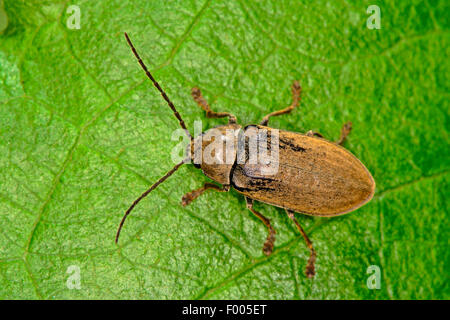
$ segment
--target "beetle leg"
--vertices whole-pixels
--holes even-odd
[[[315,273],[315,269],[314,265],[316,258],[316,254],[311,241],[310,240],[301,226],[295,218],[294,213],[293,211],[286,209],[286,211],[290,219],[293,220],[304,239],[307,245],[310,250],[310,257],[307,264],[305,274],[310,278],[314,277]]]
[[[309,130],[306,134],[307,136],[312,137],[316,136],[317,137],[323,138],[323,135],[317,132],[315,132],[311,130]]]
[[[225,192],[229,191],[230,187],[228,186],[218,186],[212,183],[205,183],[203,187],[200,188],[187,193],[182,198],[182,206],[186,206],[206,191],[206,190],[211,189],[215,190],[219,192]]]
[[[296,107],[298,106],[301,99],[301,91],[302,89],[298,81],[294,81],[293,85],[292,86],[292,104],[286,108],[270,113],[264,117],[260,123],[260,125],[264,125],[264,126],[268,125],[269,119],[270,117],[284,114],[289,113]]]
[[[218,118],[229,117],[229,123],[236,123],[237,121],[236,117],[230,113],[226,112],[216,112],[212,111],[209,105],[203,96],[199,88],[195,87],[191,89],[191,94],[194,100],[206,113],[206,117],[209,118]]]
[[[336,143],[340,145],[342,145],[345,140],[351,131],[352,129],[352,124],[350,121],[346,123],[342,126],[341,133],[341,135],[339,139]]]
[[[273,228],[270,223],[270,220],[255,210],[253,208],[253,200],[247,197],[245,197],[247,204],[247,208],[265,224],[269,231],[269,235],[268,235],[263,247],[263,253],[268,256],[272,253],[274,245],[276,232]]]

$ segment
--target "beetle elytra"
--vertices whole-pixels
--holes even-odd
[[[262,119],[259,125],[250,125],[243,127],[238,124],[235,116],[226,112],[213,112],[198,88],[193,88],[191,93],[196,103],[205,111],[208,118],[228,118],[228,124],[214,128],[219,134],[219,138],[225,138],[225,133],[231,130],[235,135],[237,148],[232,150],[233,162],[211,163],[205,161],[201,152],[207,149],[215,140],[199,139],[214,129],[210,129],[198,137],[192,137],[178,111],[144,64],[127,34],[125,33],[126,40],[142,68],[172,110],[181,127],[189,138],[188,157],[176,165],[138,198],[132,204],[125,213],[118,228],[115,241],[118,242],[120,232],[127,217],[136,205],[160,184],[170,176],[182,165],[192,160],[197,168],[201,169],[205,175],[221,185],[206,183],[200,188],[185,194],[182,198],[182,205],[186,206],[207,190],[213,190],[221,192],[229,191],[231,187],[244,195],[249,210],[264,223],[268,230],[268,235],[263,246],[263,254],[270,255],[273,251],[276,233],[269,220],[253,208],[253,201],[258,201],[285,209],[288,216],[295,224],[310,250],[310,254],[305,273],[310,278],[315,275],[315,267],[316,253],[310,240],[294,216],[294,212],[315,216],[331,217],[348,213],[357,209],[372,199],[375,189],[375,183],[373,177],[363,164],[351,153],[341,146],[351,130],[351,122],[346,123],[342,128],[340,139],[336,142],[327,141],[319,133],[311,131],[304,134],[274,129],[267,126],[271,117],[289,113],[300,104],[301,96],[301,87],[297,80],[292,85],[292,104],[286,108],[270,113]],[[276,149],[277,159],[266,163],[276,164],[277,171],[267,173],[265,164],[251,162],[247,139],[255,141],[268,143],[275,131],[277,142]],[[240,149],[244,150],[242,161],[238,161]],[[244,141],[238,138],[242,132],[245,136]],[[200,161],[196,162],[194,158],[200,154]],[[261,136],[259,132],[266,132],[267,136]]]

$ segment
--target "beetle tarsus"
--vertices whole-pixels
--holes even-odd
[[[306,268],[305,273],[308,278],[313,278],[315,275],[315,265],[316,255],[314,250],[313,250],[311,255],[308,261]]]
[[[272,252],[274,247],[275,237],[275,230],[273,230],[272,227],[267,238],[265,242],[263,247],[263,251],[264,255],[269,256]]]
[[[352,122],[349,121],[342,126],[341,133],[339,140],[336,143],[340,145],[342,145],[346,139],[347,137],[350,133],[352,129]]]
[[[187,193],[189,194],[185,194],[182,198],[182,199],[181,203],[183,207],[188,205],[192,202],[194,198],[192,197],[191,193]]]

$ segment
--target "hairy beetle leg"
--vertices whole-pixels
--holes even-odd
[[[263,253],[267,256],[268,256],[272,253],[274,245],[276,232],[273,228],[270,223],[270,220],[255,210],[253,208],[253,200],[247,197],[246,196],[247,207],[250,211],[262,221],[268,229],[269,233],[263,247]]]
[[[305,272],[308,278],[313,278],[315,274],[315,268],[314,264],[316,259],[316,254],[311,241],[310,240],[301,226],[295,218],[294,213],[293,211],[285,209],[290,219],[293,220],[304,239],[307,245],[310,250],[310,257],[307,264]]]
[[[182,198],[182,206],[186,206],[202,194],[208,189],[212,189],[219,192],[228,192],[230,188],[229,186],[218,186],[212,183],[205,183],[203,187],[200,188],[187,193]]]
[[[270,113],[264,117],[260,123],[260,125],[264,125],[264,126],[268,125],[269,119],[269,118],[273,116],[277,116],[289,113],[295,108],[299,105],[301,98],[301,91],[302,89],[299,83],[299,81],[295,81],[292,85],[292,104],[286,108]]]
[[[236,117],[230,113],[226,112],[216,112],[212,111],[209,105],[206,100],[202,95],[201,91],[198,87],[194,87],[191,91],[191,94],[194,100],[206,113],[206,117],[209,118],[219,118],[228,117],[229,119],[229,123],[236,123],[237,121]]]
[[[336,143],[340,145],[342,145],[345,140],[350,133],[352,129],[352,122],[348,121],[350,122],[345,123],[342,127],[341,131],[341,135],[339,139]]]

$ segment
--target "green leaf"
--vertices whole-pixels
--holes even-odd
[[[381,30],[366,28],[368,1],[107,1],[76,1],[81,13],[80,29],[68,29],[67,1],[5,1],[4,8],[9,22],[0,39],[0,298],[55,299],[75,298],[226,299],[449,299],[449,147],[449,1],[378,1],[381,12]],[[205,129],[223,123],[224,119],[208,119],[190,96],[190,87],[199,86],[214,110],[233,112],[241,124],[258,123],[265,114],[290,104],[290,84],[298,78],[304,88],[302,105],[293,112],[270,120],[273,127],[302,132],[312,129],[333,140],[338,138],[341,124],[352,120],[354,128],[345,146],[371,170],[378,185],[374,199],[356,212],[330,220],[297,215],[317,250],[316,278],[306,279],[304,271],[309,252],[300,236],[282,209],[258,203],[255,208],[271,219],[278,236],[272,256],[264,256],[261,249],[266,236],[265,226],[247,210],[243,197],[235,191],[227,193],[207,193],[185,208],[179,204],[182,195],[209,180],[191,165],[183,167],[136,207],[126,223],[118,246],[113,239],[123,213],[137,196],[173,166],[169,153],[178,142],[171,140],[171,133],[179,127],[175,117],[139,67],[122,35],[127,30],[151,71],[165,89],[192,131],[194,120],[202,120]],[[367,289],[368,267],[374,265],[381,269],[380,289]],[[80,289],[70,289],[74,275],[69,266],[79,267]]]

